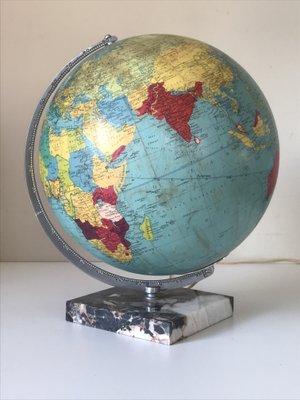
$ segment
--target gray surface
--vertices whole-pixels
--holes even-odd
[[[235,310],[234,317],[172,346],[163,346],[65,322],[65,300],[103,289],[104,285],[90,278],[68,263],[2,263],[1,316],[2,320],[1,351],[1,383],[2,399],[172,399],[300,399],[300,267],[291,265],[217,266],[215,274],[198,285],[198,289],[235,296]]]

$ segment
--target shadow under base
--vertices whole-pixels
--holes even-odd
[[[161,291],[153,298],[149,299],[144,292],[121,288],[112,288],[105,290],[70,300],[66,304],[66,317],[68,321],[129,336],[143,339],[162,344],[172,344],[180,340],[232,316],[233,312],[233,297],[199,291],[186,288]]]

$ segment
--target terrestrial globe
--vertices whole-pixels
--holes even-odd
[[[28,185],[35,212],[52,240],[69,259],[88,273],[114,284],[123,283],[125,278],[117,278],[122,271],[150,276],[195,274],[227,255],[249,235],[263,215],[272,196],[278,172],[279,148],[276,126],[269,106],[259,87],[243,68],[220,50],[194,39],[171,35],[144,35],[118,41],[108,34],[104,41],[86,50],[64,68],[48,88],[35,113],[28,138],[26,157]],[[97,259],[113,267],[107,273],[97,264]],[[129,282],[145,282],[129,278]]]

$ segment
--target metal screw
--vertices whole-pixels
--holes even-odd
[[[157,293],[161,290],[160,289],[157,285],[157,287],[153,287],[147,286],[145,288],[146,297],[149,299],[152,299],[156,297]]]

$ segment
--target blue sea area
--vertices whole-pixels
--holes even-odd
[[[113,127],[117,129],[121,129],[125,124],[130,125],[135,124],[136,113],[132,109],[128,102],[126,95],[113,98],[110,92],[106,89],[106,85],[104,85],[99,88],[99,90],[103,95],[105,99],[98,101],[97,105],[101,113],[104,117]]]
[[[93,192],[97,186],[93,183],[93,153],[89,148],[85,148],[75,152],[70,153],[70,159],[69,163],[70,167],[69,172],[70,177],[75,185],[81,189],[86,192]]]
[[[130,265],[122,267],[131,271],[137,269],[141,272],[159,273],[159,266],[163,264],[165,273],[184,272],[186,268],[196,269],[226,255],[231,249],[238,245],[254,226],[267,205],[266,201],[267,179],[273,160],[274,148],[266,149],[264,153],[271,156],[262,157],[228,134],[228,130],[233,128],[232,124],[242,117],[245,108],[241,107],[239,117],[233,114],[232,119],[227,116],[227,106],[216,107],[203,100],[198,99],[190,123],[193,135],[200,137],[201,143],[185,142],[178,133],[171,129],[165,121],[158,121],[149,114],[138,120],[136,138],[126,148],[128,166],[124,190],[119,195],[118,208],[129,224],[130,228],[126,237],[132,242],[133,259]],[[149,241],[143,239],[143,234],[140,228],[146,214],[150,218],[154,239]],[[131,158],[132,152],[136,156]]]
[[[81,128],[82,126],[83,121],[82,117],[71,117],[69,113],[66,113],[63,117],[61,113],[61,112],[57,106],[56,106],[53,102],[49,108],[47,116],[48,120],[48,124],[51,129],[51,133],[55,135],[60,136],[62,130],[73,130],[77,128]]]
[[[89,102],[91,100],[90,97],[83,95],[76,97],[71,107],[71,108],[75,108],[78,104],[85,103]]]
[[[48,168],[48,174],[47,179],[52,180],[56,180],[58,176],[58,165],[56,157],[52,157],[51,156],[50,161]]]
[[[51,158],[49,144],[49,125],[48,120],[44,125],[42,129],[42,132],[39,145],[39,149],[40,155],[43,161],[46,168],[48,168],[49,165],[51,161]]]

